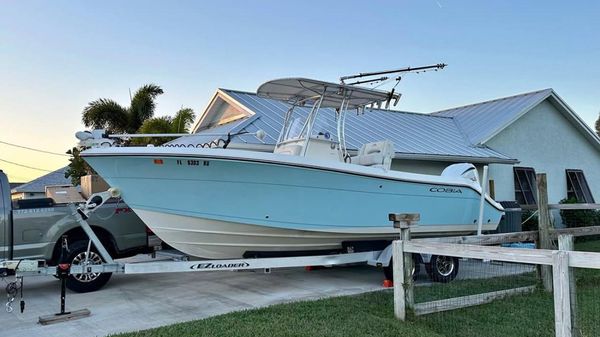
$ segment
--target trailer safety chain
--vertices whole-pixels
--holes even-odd
[[[15,299],[20,290],[21,294],[21,300],[20,304],[22,313],[24,311],[25,303],[23,300],[23,295],[22,291],[23,287],[23,276],[18,276],[15,281],[8,282],[6,288],[7,297],[7,301],[5,305],[5,308],[8,313],[12,313],[14,309],[13,309],[12,305]]]
[[[14,297],[10,298],[9,298],[5,306],[6,306],[6,310],[8,313],[12,313],[13,312],[12,303],[13,301],[14,303]]]

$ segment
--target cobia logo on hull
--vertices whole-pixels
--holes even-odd
[[[429,189],[431,191],[429,192],[446,193],[462,193],[461,189],[460,188],[442,187],[433,187]]]
[[[238,268],[245,268],[250,266],[250,264],[245,262],[233,263],[213,263],[210,262],[206,263],[201,263],[190,266],[190,269],[217,269]]]

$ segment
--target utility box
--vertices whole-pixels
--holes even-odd
[[[517,202],[513,201],[499,201],[505,210],[505,214],[502,218],[498,226],[497,233],[505,233],[518,232],[522,231],[522,210],[520,206]]]
[[[109,189],[110,187],[100,176],[96,175],[87,175],[81,177],[81,186],[82,194],[85,198],[89,198],[92,194],[105,191]]]
[[[59,185],[55,186],[45,186],[45,193],[47,198],[52,198],[56,204],[71,203],[78,203],[85,202],[81,195],[76,188],[71,185]]]

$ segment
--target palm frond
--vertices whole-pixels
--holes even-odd
[[[192,108],[182,108],[176,113],[171,122],[172,126],[171,133],[187,133],[189,130],[189,128],[194,121],[196,116]]]
[[[92,127],[98,129],[107,129],[118,132],[126,131],[126,127],[128,122],[128,114],[127,110],[113,100],[101,98],[89,103],[84,109],[82,115],[82,122],[87,127]]]
[[[153,117],[156,105],[154,101],[158,95],[165,93],[160,86],[152,84],[146,84],[137,90],[132,99],[129,111],[129,126],[130,132],[134,132],[141,127],[145,120]]]
[[[171,133],[172,123],[171,117],[165,116],[148,119],[144,121],[142,125],[139,129],[137,133],[146,134],[167,133]],[[146,137],[141,138],[134,138],[132,142],[138,145],[145,145],[147,144],[160,145],[170,140],[170,138]]]

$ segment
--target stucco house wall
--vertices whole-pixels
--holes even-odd
[[[596,202],[600,201],[600,156],[598,150],[547,98],[487,142],[486,145],[521,161],[514,166],[527,167],[533,167],[537,173],[547,173],[549,203],[557,203],[567,196],[566,169],[582,169]],[[490,179],[497,181],[495,188],[497,200],[514,200],[515,196],[513,167],[509,165],[490,164]]]
[[[392,162],[391,169],[393,170],[409,172],[414,173],[431,174],[438,175],[448,166],[452,164],[451,162],[429,161],[420,160],[402,159],[394,159]]]

